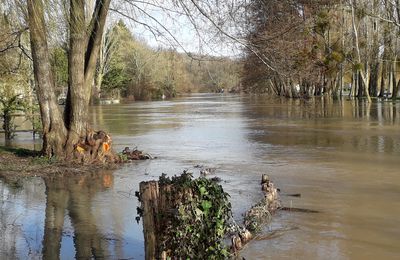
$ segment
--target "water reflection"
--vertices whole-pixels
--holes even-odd
[[[97,228],[96,223],[91,207],[93,197],[100,191],[111,187],[113,182],[113,174],[103,172],[94,174],[82,176],[53,177],[45,178],[46,196],[47,194],[43,249],[43,259],[58,259],[60,255],[62,233],[64,225],[65,213],[68,213],[74,232],[75,258],[82,259],[97,258],[103,258],[109,254],[107,251],[107,240],[104,240],[103,236]]]
[[[141,235],[141,228],[134,221],[135,207],[121,208],[122,201],[130,201],[134,207],[136,200],[132,197],[111,192],[114,187],[114,176],[112,171],[101,171],[92,174],[61,176],[50,176],[43,179],[35,178],[28,179],[18,183],[12,181],[0,180],[0,194],[3,198],[0,204],[0,259],[23,259],[32,258],[55,259],[120,259],[142,255],[143,243],[136,238]]]
[[[398,132],[400,124],[400,103],[380,102],[369,103],[362,100],[335,100],[324,98],[305,100],[293,100],[253,98],[244,113],[256,121],[251,126],[249,138],[257,142],[279,145],[290,147],[297,146],[302,146],[318,152],[329,149],[336,149],[343,153],[351,153],[358,152],[378,154],[391,154],[400,152],[400,138]]]

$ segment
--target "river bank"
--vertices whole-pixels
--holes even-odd
[[[18,183],[22,178],[33,177],[48,177],[53,176],[82,175],[101,170],[114,170],[120,167],[116,164],[99,164],[65,163],[39,156],[39,152],[21,148],[11,148],[0,146],[0,177],[8,182]]]

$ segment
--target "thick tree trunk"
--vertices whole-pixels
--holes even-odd
[[[66,153],[67,151],[67,155],[72,154],[74,145],[77,144],[80,138],[85,137],[89,129],[88,124],[88,109],[90,100],[92,84],[94,79],[96,64],[100,49],[101,41],[107,14],[109,8],[110,0],[97,1],[93,16],[89,26],[90,37],[87,39],[87,32],[85,22],[85,7],[83,1],[74,0],[70,0],[70,39],[69,74],[69,94],[67,100],[67,115],[65,119],[69,132]]]
[[[397,82],[397,75],[396,71],[397,63],[397,56],[394,57],[393,66],[393,84],[392,99],[395,100],[396,100],[398,95],[400,84],[400,78]]]
[[[379,62],[375,62],[372,66],[371,64],[371,72],[369,82],[369,91],[371,95],[371,96],[376,97],[378,96],[378,82],[379,74],[380,68],[379,70],[380,65]]]
[[[67,155],[72,155],[75,143],[78,143],[80,137],[85,137],[87,129],[88,115],[89,99],[90,95],[86,94],[85,87],[84,71],[85,65],[86,36],[85,13],[84,1],[74,0],[70,0],[70,39],[69,64],[69,100],[67,100],[68,106],[67,117],[65,118],[68,131],[68,140],[66,149]]]
[[[85,15],[85,1],[75,0],[70,0],[70,17],[69,21],[70,33],[69,70],[69,85],[65,112],[63,118],[56,99],[47,43],[47,37],[42,0],[28,0],[27,2],[32,54],[37,93],[43,125],[43,152],[49,156],[55,155],[61,158],[73,159],[77,145],[82,143],[82,139],[88,141],[88,110],[92,84],[106,18],[111,0],[97,0],[92,17],[88,27]],[[109,137],[104,139],[108,143]]]
[[[47,41],[47,37],[44,18],[44,14],[42,1],[27,0],[28,14],[28,20],[30,31],[31,44],[36,90],[39,103],[43,129],[43,147],[42,151],[49,157],[54,155],[58,156],[62,156],[67,133],[63,121],[62,115],[59,109],[56,98],[54,89],[53,78],[51,71]]]
[[[85,58],[85,87],[88,95],[90,95],[91,87],[94,78],[97,60],[99,55],[104,28],[110,3],[111,0],[105,0],[101,1],[97,0],[95,9],[90,27],[90,35],[86,51]]]

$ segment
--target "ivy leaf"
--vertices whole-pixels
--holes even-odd
[[[203,186],[202,185],[199,189],[200,193],[201,196],[205,195],[209,194],[208,193],[205,187]]]
[[[209,210],[212,206],[212,203],[210,201],[206,200],[205,200],[201,202],[201,205],[203,209],[205,215],[207,215]]]
[[[203,211],[201,209],[197,208],[195,210],[196,215],[198,216],[203,214]]]

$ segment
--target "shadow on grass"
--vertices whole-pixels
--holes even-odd
[[[0,153],[5,152],[11,153],[19,157],[27,158],[28,157],[36,157],[41,155],[40,151],[36,151],[22,148],[17,148],[2,146],[0,146]]]

